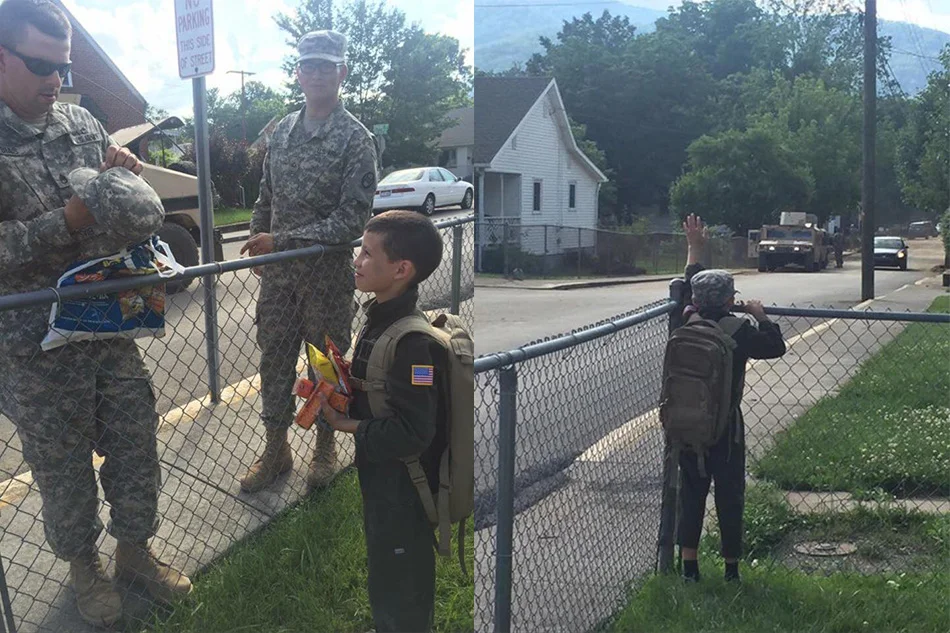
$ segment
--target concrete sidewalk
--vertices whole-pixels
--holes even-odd
[[[613,615],[626,602],[631,584],[654,571],[659,521],[662,475],[663,436],[655,408],[614,430],[578,457],[562,474],[549,495],[517,515],[514,528],[513,631],[586,631]],[[765,453],[777,435],[822,397],[836,393],[872,355],[904,329],[905,323],[826,320],[784,319],[783,330],[790,351],[780,360],[751,362],[746,379],[744,406],[750,460]],[[494,579],[494,527],[476,533],[476,631],[492,630]],[[862,305],[855,309],[923,312],[942,291],[939,277],[933,277]],[[799,496],[797,503],[816,502],[820,499]],[[585,397],[595,399],[597,392],[586,392]],[[944,504],[934,504],[938,512]]]

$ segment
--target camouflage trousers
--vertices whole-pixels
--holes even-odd
[[[308,260],[291,262],[264,268],[256,316],[257,340],[261,353],[260,369],[261,383],[262,419],[266,428],[273,429],[287,428],[292,424],[296,408],[292,388],[297,377],[296,366],[300,357],[302,341],[307,341],[326,352],[324,340],[327,333],[343,354],[349,349],[353,335],[352,326],[355,313],[354,284],[349,255],[335,253],[327,256],[316,265]]]
[[[70,561],[94,546],[103,528],[98,511],[98,492],[92,458],[93,449],[104,459],[98,474],[106,499],[111,507],[108,531],[118,540],[140,542],[153,536],[157,528],[157,501],[161,480],[156,435],[158,420],[150,377],[134,340],[112,340],[70,344],[48,352],[38,351],[31,357],[0,355],[0,401],[4,413],[15,423],[25,459],[41,494],[46,538],[55,556]]]

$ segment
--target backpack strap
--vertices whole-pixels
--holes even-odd
[[[367,363],[365,379],[357,379],[350,382],[367,394],[372,415],[376,417],[384,417],[390,412],[386,401],[388,372],[394,361],[397,344],[405,335],[415,332],[432,334],[433,329],[424,314],[418,311],[413,314],[402,318],[390,325],[379,337],[374,345]]]

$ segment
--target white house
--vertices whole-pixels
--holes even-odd
[[[453,125],[445,130],[441,136],[439,146],[441,153],[439,164],[463,179],[472,182],[473,174],[473,158],[475,141],[474,122],[475,115],[473,107],[453,109],[447,113],[447,118],[453,121]]]
[[[526,226],[541,225],[595,229],[598,222],[598,198],[600,186],[608,179],[578,147],[571,131],[569,121],[555,80],[550,78],[522,77],[476,77],[475,82],[475,150],[474,163],[478,218],[481,226],[478,246],[486,246],[497,238],[491,227],[503,224]],[[557,254],[565,250],[594,247],[594,231],[557,231],[557,239],[548,239],[549,231],[522,231],[519,248],[535,254]],[[544,234],[544,244],[532,236]]]

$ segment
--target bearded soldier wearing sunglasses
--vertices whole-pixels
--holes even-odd
[[[310,246],[347,244],[360,237],[371,213],[377,180],[375,145],[368,130],[346,110],[338,94],[348,71],[344,58],[346,41],[342,34],[326,30],[308,33],[299,40],[296,77],[307,100],[303,109],[282,119],[273,132],[265,158],[259,195],[250,224],[251,238],[240,251],[253,256]],[[261,288],[257,306],[257,338],[261,353],[260,369],[263,424],[267,441],[263,452],[240,481],[244,492],[259,492],[293,467],[292,453],[287,440],[295,409],[292,392],[302,340],[323,348],[327,333],[344,354],[351,343],[355,288],[351,252],[333,252],[319,257],[271,265],[261,269]],[[312,489],[327,485],[335,471],[336,451],[333,430],[321,420],[306,482]]]
[[[49,306],[40,306],[0,312],[0,410],[15,423],[25,457],[43,500],[44,528],[49,546],[58,558],[68,561],[80,616],[94,625],[111,625],[122,617],[122,599],[104,573],[96,544],[103,527],[99,519],[97,486],[91,458],[93,449],[105,458],[98,475],[111,508],[109,533],[117,539],[115,558],[117,577],[142,581],[154,598],[166,602],[191,590],[188,578],[157,559],[147,544],[158,528],[157,503],[161,474],[157,456],[156,435],[158,419],[150,376],[135,342],[129,339],[72,343],[52,351],[41,351],[40,343],[48,329]],[[56,101],[70,68],[71,26],[64,12],[48,0],[4,0],[0,6],[0,294],[20,293],[55,286],[60,275],[79,258],[81,244],[110,229],[98,226],[92,213],[70,188],[69,174],[77,168],[127,169],[138,175],[143,167],[128,150],[115,146],[101,124],[85,109]]]

